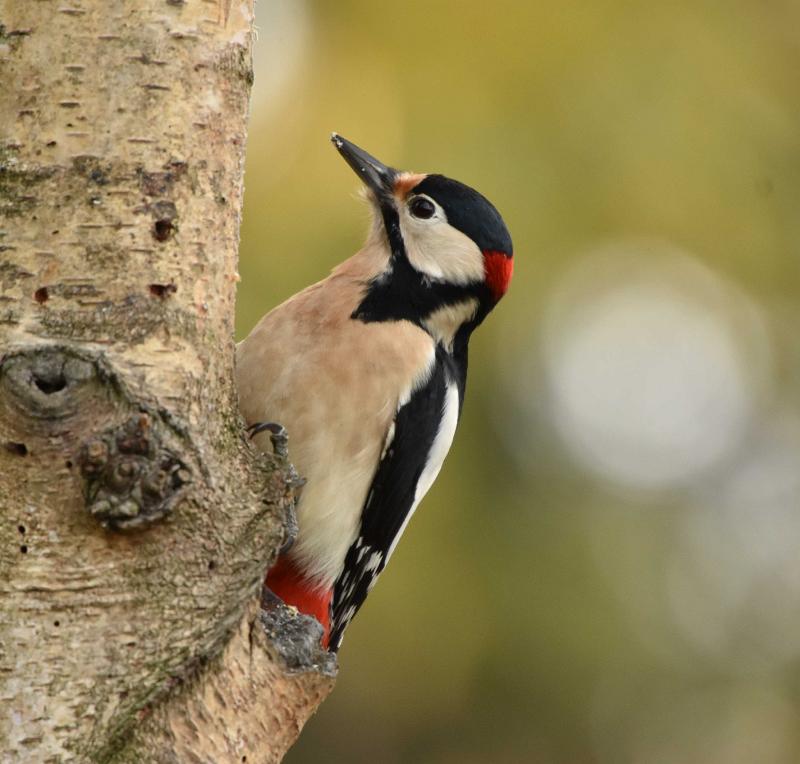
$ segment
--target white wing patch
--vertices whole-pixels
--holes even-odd
[[[419,480],[415,490],[414,501],[393,541],[386,555],[387,563],[405,530],[415,510],[432,485],[439,473],[453,441],[458,421],[459,409],[459,398],[457,385],[453,382],[449,382],[447,388],[444,399],[443,414],[438,430]]]
[[[380,457],[381,462],[383,460],[394,438],[396,428],[394,419],[393,419],[388,429]]]

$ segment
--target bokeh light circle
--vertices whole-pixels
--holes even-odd
[[[689,255],[665,244],[622,243],[591,252],[568,271],[551,295],[544,323],[543,349],[549,417],[571,456],[588,470],[612,482],[633,488],[662,489],[688,484],[734,454],[751,421],[768,365],[766,333],[758,309],[744,293]]]

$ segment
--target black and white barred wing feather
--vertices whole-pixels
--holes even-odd
[[[437,354],[437,361],[430,379],[398,410],[390,431],[390,438],[374,477],[362,512],[359,534],[347,552],[343,570],[334,585],[329,649],[337,650],[341,643],[343,632],[362,604],[386,564],[415,509],[436,478],[453,439],[459,415],[459,390],[452,367],[442,352]]]

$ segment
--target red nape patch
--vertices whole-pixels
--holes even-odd
[[[506,292],[510,283],[513,272],[513,258],[501,252],[487,250],[483,252],[484,257],[485,275],[485,280],[496,301],[500,300]]]
[[[323,647],[327,648],[330,635],[330,606],[332,595],[332,590],[321,590],[306,579],[289,558],[285,555],[280,558],[267,574],[266,586],[286,604],[296,607],[300,612],[313,617],[323,626],[324,632],[322,640]]]

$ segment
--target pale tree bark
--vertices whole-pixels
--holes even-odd
[[[319,648],[314,623],[285,609],[259,609],[264,572],[285,537],[285,518],[299,483],[282,456],[257,456],[244,438],[233,389],[233,316],[247,108],[251,81],[252,0],[0,0],[0,737],[0,761],[277,762],[331,686],[336,661]]]

